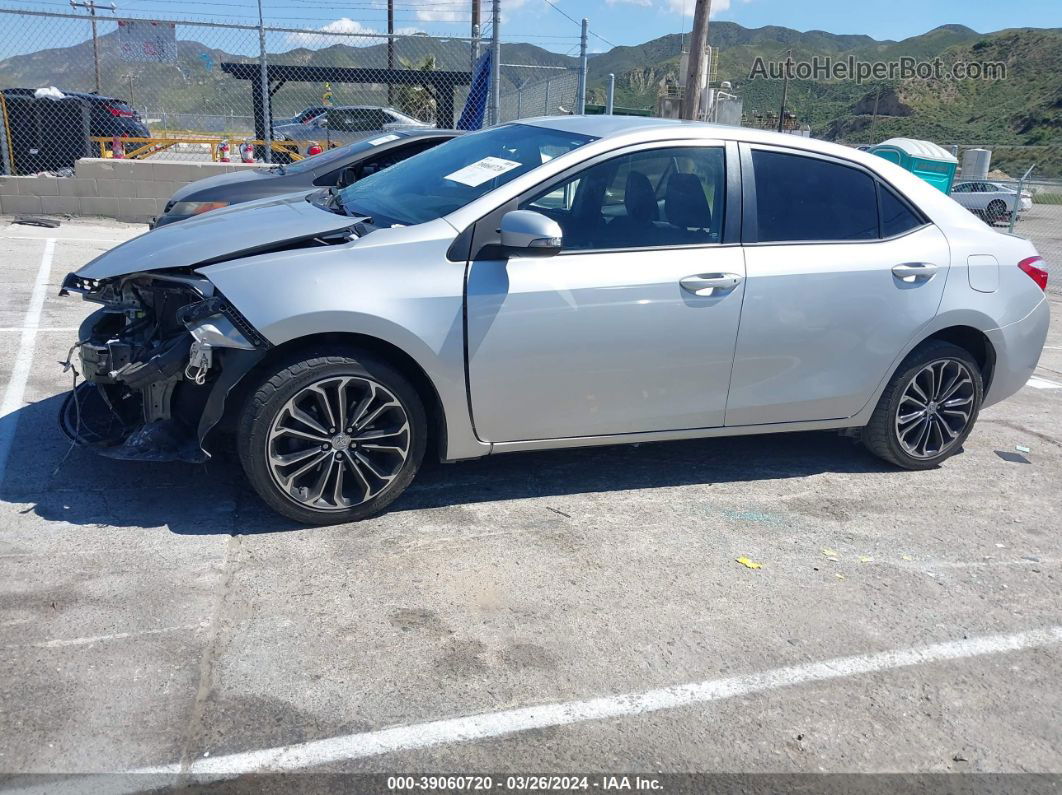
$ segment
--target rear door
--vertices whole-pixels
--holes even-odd
[[[726,413],[726,425],[746,425],[846,418],[863,408],[896,358],[916,333],[937,314],[951,256],[945,236],[894,190],[862,167],[848,161],[783,148],[742,144],[744,200],[743,233],[747,273],[744,304]]]

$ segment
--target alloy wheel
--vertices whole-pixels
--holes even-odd
[[[966,365],[956,359],[939,359],[925,365],[910,380],[902,392],[896,411],[895,426],[896,438],[904,452],[916,459],[929,459],[937,457],[959,442],[970,422],[974,408],[975,388],[973,377]]]
[[[319,380],[303,388],[287,401],[272,421],[266,441],[268,465],[274,482],[286,496],[302,506],[323,511],[341,511],[366,502],[384,491],[399,474],[410,453],[411,435],[409,419],[402,403],[390,390],[370,378],[354,376],[334,376]]]

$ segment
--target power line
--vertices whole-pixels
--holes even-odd
[[[553,2],[553,0],[544,0],[547,4],[574,24],[581,26],[581,21],[576,20]],[[618,46],[604,37],[590,30],[587,32],[614,48]]]

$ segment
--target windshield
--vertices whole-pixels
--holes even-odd
[[[292,163],[275,168],[274,171],[286,174],[295,174],[328,168],[344,160],[383,144],[398,139],[401,135],[376,132],[368,135],[352,143],[331,149],[314,156],[310,156]]]
[[[349,214],[370,216],[376,226],[407,225],[419,224],[445,216],[506,183],[554,158],[593,140],[590,136],[524,124],[508,124],[459,137],[368,177],[341,190],[339,194],[341,204]]]

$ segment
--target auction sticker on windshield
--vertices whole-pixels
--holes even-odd
[[[400,135],[394,134],[388,134],[370,140],[368,143],[372,146],[377,146],[398,139]]]
[[[462,168],[446,176],[445,179],[453,181],[472,187],[476,187],[487,181],[522,165],[520,162],[508,160],[491,156],[489,156]]]

